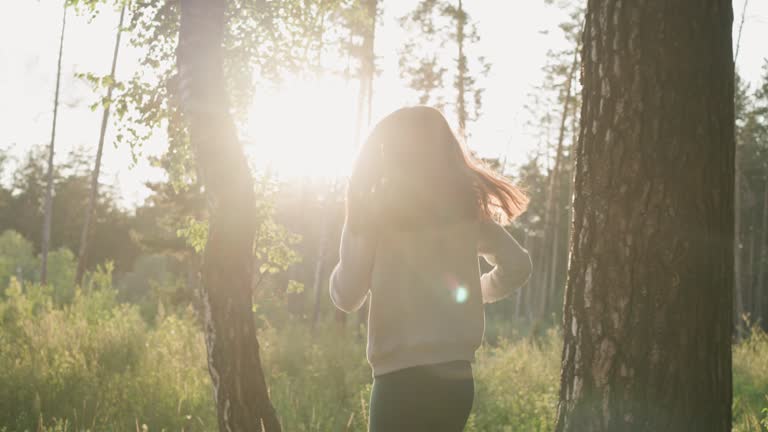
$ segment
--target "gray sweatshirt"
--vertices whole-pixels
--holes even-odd
[[[330,292],[333,303],[341,310],[351,312],[359,308],[370,292],[367,357],[375,376],[409,367],[458,360],[472,360],[482,340],[484,329],[484,304],[500,300],[527,281],[532,267],[529,255],[504,228],[493,222],[466,221],[408,232],[388,231],[374,238],[352,233],[345,227],[342,233],[339,262],[331,275]],[[481,276],[479,270],[478,255],[482,256],[495,268]]]

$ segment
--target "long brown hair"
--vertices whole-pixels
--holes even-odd
[[[377,124],[362,147],[350,178],[347,199],[347,218],[352,228],[362,228],[384,224],[402,227],[468,218],[489,219],[506,224],[525,211],[529,199],[523,191],[508,180],[474,159],[459,141],[440,111],[427,106],[415,106],[400,109],[388,115]]]

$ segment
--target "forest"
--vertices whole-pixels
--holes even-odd
[[[350,315],[335,308],[328,291],[345,222],[347,181],[359,147],[379,119],[400,106],[427,105],[440,109],[476,161],[522,188],[530,199],[527,210],[504,228],[529,252],[533,267],[529,280],[504,300],[484,305],[485,332],[473,363],[474,401],[465,431],[768,431],[768,53],[760,42],[768,39],[768,6],[759,2],[718,0],[655,2],[536,0],[525,5],[463,0],[48,0],[10,0],[0,26],[19,31],[33,22],[12,23],[14,13],[41,16],[36,41],[6,39],[2,45],[43,46],[47,61],[14,58],[24,50],[0,47],[1,132],[0,149],[0,432],[151,431],[368,431],[372,375],[366,356],[368,304]],[[493,266],[480,259],[482,272]]]

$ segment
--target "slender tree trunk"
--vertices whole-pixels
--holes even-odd
[[[735,169],[734,192],[734,220],[735,231],[734,242],[734,291],[735,297],[734,308],[733,325],[736,330],[739,337],[743,336],[744,331],[742,317],[744,313],[744,305],[742,277],[742,238],[741,234],[742,230],[741,217],[741,181],[740,156],[739,145],[735,145]]]
[[[516,293],[514,312],[514,316],[517,321],[522,320],[521,311],[523,296],[523,292],[527,285],[527,284],[518,289]],[[525,230],[523,240],[523,247],[527,249],[528,247],[528,232],[529,231]]]
[[[762,328],[766,328],[764,321],[764,312],[765,268],[767,260],[766,251],[768,236],[768,179],[764,184],[764,190],[761,227],[760,254],[759,263],[757,267],[758,275],[755,303],[756,309],[755,318]]]
[[[556,432],[626,431],[637,432],[731,431],[731,358],[734,216],[734,75],[731,30],[733,16],[730,1],[671,2],[603,0],[589,0],[583,43],[583,99],[575,185],[573,246],[565,298],[563,364]]]
[[[531,300],[530,300],[532,285],[530,280],[526,285],[522,287],[520,296],[521,308],[522,312],[518,315],[520,319],[524,319],[529,323],[532,319],[530,311],[531,311]]]
[[[203,306],[209,370],[213,384],[220,431],[247,432],[264,430],[270,432],[281,430],[275,411],[270,401],[260,359],[259,346],[252,309],[253,250],[256,225],[253,179],[230,114],[224,79],[222,41],[226,27],[226,0],[182,0],[178,51],[178,64],[184,113],[189,123],[190,138],[208,203],[209,218],[209,234],[203,258],[201,299]]]
[[[528,250],[532,258],[532,272],[526,287],[526,291],[524,294],[526,313],[529,321],[532,323],[534,318],[539,316],[534,312],[538,312],[538,300],[540,296],[540,290],[541,286],[540,281],[542,273],[541,266],[543,258],[542,259],[541,245],[542,241],[539,237],[535,235],[529,239],[530,247]]]
[[[735,228],[734,265],[734,290],[736,299],[734,303],[733,325],[736,330],[737,335],[741,336],[744,334],[741,318],[744,311],[744,299],[742,282],[741,261],[741,159],[739,156],[739,146],[737,142],[736,148],[735,175],[734,186],[735,194],[734,198]],[[741,10],[741,19],[739,22],[739,29],[736,38],[736,50],[732,56],[734,65],[739,58],[739,50],[741,46],[741,32],[744,28],[744,19],[747,14],[747,6],[750,0],[744,0],[744,6]]]
[[[376,23],[376,16],[377,0],[365,0],[366,14],[371,23],[369,28],[365,30],[362,47],[361,64],[361,73],[359,77],[359,88],[357,102],[354,137],[354,143],[355,147],[359,146],[363,127],[363,116],[367,106],[366,126],[370,123],[371,95],[371,83],[373,79],[374,69],[374,35]]]
[[[63,47],[66,24],[67,2],[65,1],[63,6],[62,21],[57,66],[57,74],[55,88],[53,114],[51,136],[49,148],[45,199],[44,206],[44,220],[42,232],[41,251],[41,263],[40,280],[41,284],[47,284],[47,271],[48,253],[50,248],[50,244],[52,217],[53,206],[52,205],[53,197],[55,140],[60,88],[61,68],[63,52]]]
[[[550,249],[551,253],[550,258],[548,274],[549,277],[546,288],[548,290],[547,299],[548,302],[544,309],[545,314],[554,312],[553,310],[555,303],[554,299],[556,294],[559,290],[556,288],[558,269],[558,260],[560,244],[559,245],[560,231],[560,210],[558,209],[554,214],[554,220],[552,224],[553,234],[552,232],[553,240]],[[547,319],[546,314],[542,317],[545,321]]]
[[[128,4],[126,0],[121,8],[111,66],[110,73],[111,81],[107,90],[107,99],[110,103],[103,108],[103,113],[98,142],[97,151],[91,178],[89,199],[85,214],[83,227],[81,233],[75,281],[76,285],[80,285],[85,271],[87,256],[87,249],[89,237],[91,220],[95,210],[96,202],[98,198],[98,183],[101,165],[105,135],[110,113],[111,103],[115,80],[117,62],[125,14]]]
[[[737,33],[737,38],[735,51],[734,56],[734,64],[738,58],[739,53],[740,49],[740,44],[742,32],[745,20],[746,12],[749,0],[744,0],[744,2],[740,20]]]
[[[567,201],[568,207],[566,214],[566,222],[567,226],[563,240],[566,247],[566,251],[563,261],[565,267],[562,273],[563,277],[563,288],[567,282],[567,266],[570,259],[570,253],[572,249],[570,242],[573,229],[573,203],[574,175],[576,160],[576,146],[578,141],[579,127],[579,114],[580,110],[577,96],[573,95],[574,99],[571,105],[571,129],[572,135],[568,163]]]
[[[323,242],[320,247],[321,252],[317,265],[314,284],[319,290],[326,278],[324,270],[325,254],[330,246],[330,237],[328,234],[334,221],[332,215],[334,210],[333,206],[336,196],[336,182],[334,179],[334,183],[330,193],[326,211],[328,213],[326,223],[321,227]],[[359,139],[361,126],[362,112],[362,98],[358,101],[354,140],[356,146]],[[335,322],[339,325],[339,329],[343,329],[347,318],[347,314],[339,309],[334,308],[334,314]],[[352,54],[350,50],[347,50],[347,65],[345,73],[345,84],[349,84],[350,76]],[[320,296],[319,291],[316,291],[315,310],[319,316],[320,300]],[[353,42],[354,30],[350,28],[348,39],[348,45],[352,46]],[[362,93],[363,89],[361,86],[360,90]],[[313,328],[315,323],[313,319]]]
[[[572,105],[571,129],[572,135],[569,157],[569,175],[567,192],[568,206],[567,220],[568,226],[566,241],[568,244],[568,252],[566,255],[566,266],[570,259],[570,253],[572,249],[570,242],[572,238],[573,224],[573,206],[574,178],[576,162],[576,152],[579,133],[580,109],[578,97],[574,94],[574,102]],[[565,272],[567,275],[567,267]]]
[[[363,66],[363,75],[360,83],[361,89],[361,93],[364,93],[364,98],[367,104],[366,109],[366,126],[370,126],[372,117],[373,85],[376,70],[375,59],[375,37],[377,22],[378,4],[378,0],[367,0],[366,4],[367,8],[366,12],[369,19],[370,26],[367,30],[363,46],[364,53]]]
[[[320,209],[320,234],[318,243],[317,260],[315,264],[315,268],[313,280],[313,287],[314,299],[311,329],[316,328],[320,315],[320,309],[322,294],[322,284],[325,266],[326,256],[329,240],[329,235],[332,209],[331,202],[333,191],[331,191]]]
[[[534,260],[532,274],[526,286],[526,290],[524,294],[526,313],[527,319],[529,323],[533,324],[535,316],[535,312],[540,298],[541,284],[540,282],[542,273],[540,268],[537,268],[537,264]],[[541,238],[534,236],[533,238],[529,238],[531,245],[531,253],[533,257],[541,256],[542,241]]]
[[[546,197],[545,200],[545,210],[542,216],[542,236],[535,239],[532,254],[533,269],[529,285],[531,287],[530,296],[530,307],[529,314],[531,322],[538,326],[545,304],[547,272],[549,255],[545,246],[547,239],[547,233],[548,225],[546,221]],[[544,155],[545,167],[547,178],[551,178],[554,173],[551,160],[549,156],[552,152],[551,126],[551,117],[548,111],[544,117],[544,123],[546,126],[546,135]],[[541,150],[539,147],[539,152],[541,155]]]
[[[376,75],[375,39],[377,22],[378,6],[379,0],[369,0],[369,13],[371,17],[370,39],[369,46],[368,67],[368,88],[367,92],[368,96],[367,101],[367,120],[366,125],[370,127],[372,120],[372,108],[374,89],[375,73]]]
[[[367,96],[367,80],[365,77],[365,72],[363,72],[359,78],[359,87],[356,105],[353,144],[356,149],[360,144],[361,137],[363,126],[363,115],[365,103]]]
[[[563,104],[562,108],[554,166],[549,176],[548,192],[545,205],[544,224],[544,249],[545,253],[549,252],[549,259],[546,264],[543,291],[543,300],[539,314],[541,319],[546,319],[546,315],[550,310],[555,292],[554,281],[554,274],[556,270],[557,250],[557,229],[559,221],[559,210],[555,207],[558,200],[557,193],[557,186],[562,168],[563,150],[569,107],[572,99],[571,94],[572,85],[579,60],[578,55],[580,47],[577,45],[574,49],[574,53],[570,69],[566,79]]]
[[[523,317],[521,315],[522,306],[523,294],[525,287],[521,287],[516,291],[514,310],[514,318],[517,320],[522,320]]]
[[[744,301],[745,311],[748,315],[751,323],[754,318],[755,304],[755,276],[755,262],[756,256],[755,252],[757,239],[756,227],[757,228],[755,212],[750,211],[750,215],[751,225],[748,229],[749,236],[749,240],[747,252],[747,268],[745,272],[746,281]]]
[[[459,132],[463,142],[466,142],[467,135],[466,132],[466,123],[468,115],[466,109],[465,92],[465,88],[467,61],[464,51],[464,32],[466,21],[466,17],[463,10],[462,0],[458,0],[458,5],[456,23],[456,34],[458,49],[456,89],[457,87],[457,103],[456,107],[457,111]]]
[[[742,336],[744,332],[742,320],[742,316],[744,312],[743,287],[741,281],[742,274],[741,263],[741,209],[741,190],[740,186],[741,180],[740,157],[739,146],[737,142],[735,149],[735,175],[734,188],[735,192],[734,199],[735,227],[734,268],[734,287],[735,295],[733,324],[739,336]],[[738,58],[740,47],[741,36],[745,19],[748,0],[745,0],[742,11],[737,35],[736,46],[733,60],[735,65]]]
[[[375,51],[374,47],[378,0],[367,0],[367,15],[370,21],[370,26],[367,32],[363,46],[364,50],[364,74],[361,78],[360,87],[365,86],[365,98],[367,105],[366,127],[370,127],[373,93],[373,84],[375,72]],[[359,310],[357,321],[358,327],[365,325],[368,315],[369,301],[367,297],[363,305]],[[356,142],[359,146],[359,138]]]

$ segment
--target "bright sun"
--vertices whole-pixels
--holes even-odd
[[[326,78],[314,81],[296,80],[288,81],[277,89],[257,91],[250,110],[246,128],[242,131],[246,150],[257,168],[270,168],[281,178],[301,177],[305,176],[330,178],[347,176],[357,150],[354,141],[355,130],[357,83],[346,83],[341,78]],[[365,137],[365,129],[360,136]]]

